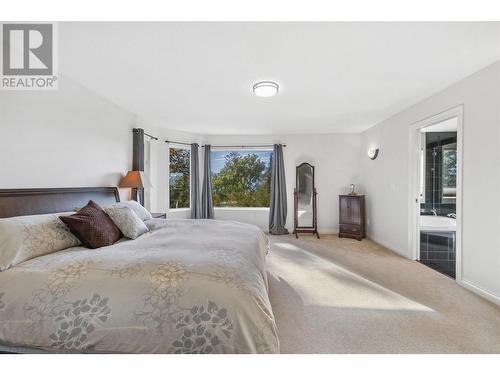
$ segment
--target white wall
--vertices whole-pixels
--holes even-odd
[[[366,157],[361,158],[360,173],[363,190],[367,193],[368,232],[377,241],[409,258],[413,257],[408,246],[408,199],[409,125],[463,103],[464,109],[463,160],[463,280],[469,288],[475,288],[486,296],[500,301],[500,121],[500,62],[496,62],[439,93],[390,118],[362,133],[362,155],[373,144],[380,146],[380,153],[378,159],[372,161]]]
[[[349,184],[358,182],[360,139],[359,134],[341,134],[309,135],[301,135],[259,136],[255,135],[243,136],[231,136],[215,135],[205,136],[204,142],[215,145],[241,145],[284,143],[288,145],[284,149],[285,171],[287,183],[288,206],[287,227],[291,232],[293,228],[293,190],[295,186],[295,167],[303,162],[308,162],[315,166],[316,184],[318,195],[318,225],[320,233],[333,233],[338,231],[338,195],[348,192]],[[269,209],[231,209],[215,209],[215,219],[237,220],[254,224],[268,230]]]
[[[135,118],[132,114],[123,110],[64,76],[61,76],[59,91],[0,91],[0,188],[59,187],[116,186],[124,173],[131,167],[132,149],[132,130]]]

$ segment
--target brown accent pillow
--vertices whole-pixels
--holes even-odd
[[[86,206],[82,208],[75,214],[68,216],[60,216],[59,219],[63,221],[74,235],[87,247],[95,249],[100,247],[112,245],[114,243],[121,237],[121,232],[108,215],[104,212],[100,206],[91,200],[90,200]]]

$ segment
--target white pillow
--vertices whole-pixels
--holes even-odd
[[[134,211],[130,208],[126,206],[121,207],[119,206],[112,206],[104,208],[104,210],[110,217],[123,234],[124,236],[129,238],[134,239],[149,231],[148,227],[145,224]]]
[[[149,220],[153,218],[150,212],[136,201],[132,200],[121,202],[111,205],[106,207],[127,207],[133,210],[138,217],[143,221]]]
[[[22,262],[33,258],[80,245],[80,241],[72,234],[68,228],[58,217],[62,215],[72,213],[63,213],[61,214],[53,214],[22,216],[0,219],[0,271],[4,271]]]

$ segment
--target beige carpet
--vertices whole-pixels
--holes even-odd
[[[298,240],[291,236],[271,236],[272,246],[268,261],[270,297],[278,327],[282,353],[500,353],[500,308],[459,286],[451,279],[419,263],[405,259],[369,240],[358,241],[347,239],[339,239],[335,236],[323,236],[321,241],[309,236],[303,236]]]

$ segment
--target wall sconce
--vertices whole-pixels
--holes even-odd
[[[373,147],[367,151],[367,153],[369,158],[373,160],[377,158],[379,152],[379,148]]]

